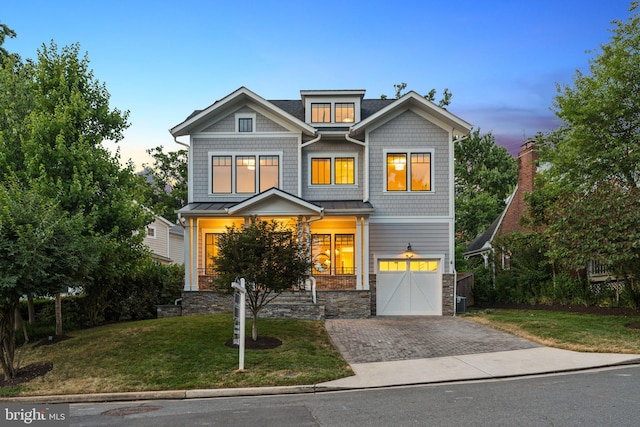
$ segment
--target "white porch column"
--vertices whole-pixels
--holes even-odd
[[[357,277],[356,289],[364,289],[364,272],[363,268],[364,250],[362,226],[363,217],[356,217],[355,238],[355,247],[356,251],[355,264],[355,270]]]
[[[369,281],[369,270],[370,272],[369,263],[370,258],[369,253],[369,217],[363,217],[361,221],[363,230],[362,229],[363,239],[363,266],[362,264],[363,272],[362,276],[364,281],[362,290],[370,290]]]
[[[198,271],[197,267],[198,255],[198,235],[197,218],[190,218],[190,256],[188,265],[191,272],[190,283],[190,290],[194,291],[198,290]]]
[[[183,221],[184,234],[183,249],[185,270],[184,271],[184,285],[183,290],[187,291],[191,290],[191,280],[190,259],[191,259],[190,254],[190,240],[191,229],[189,225],[190,221],[183,218],[180,220]]]

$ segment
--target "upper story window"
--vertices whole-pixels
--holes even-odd
[[[245,153],[240,154],[222,155],[211,154],[211,194],[252,194],[265,191],[273,187],[278,188],[280,183],[280,161],[281,155],[277,153]]]
[[[154,239],[157,237],[156,230],[156,228],[157,227],[149,225],[151,226],[147,226],[147,237]]]
[[[341,154],[339,155],[321,155],[310,158],[310,185],[356,185],[356,158],[355,154]]]
[[[235,124],[236,132],[245,133],[250,133],[255,132],[256,114],[254,113],[235,113]]]
[[[355,120],[355,103],[351,102],[340,103],[340,102],[331,103],[327,102],[328,103],[311,103],[311,123],[332,123],[336,124],[345,123],[353,123]]]
[[[314,123],[331,123],[331,103],[311,103],[311,121]]]
[[[355,103],[335,103],[335,123],[353,123],[355,120]]]
[[[361,105],[365,92],[364,90],[304,90],[300,92],[305,110],[305,122],[316,126],[329,128],[351,126],[351,124],[359,122],[361,118]]]
[[[401,152],[397,151],[391,152],[385,152],[386,160],[386,191],[417,192],[427,192],[432,190],[431,181],[432,174],[431,165],[432,151],[413,151]]]

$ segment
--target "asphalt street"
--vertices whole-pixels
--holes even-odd
[[[454,425],[485,426],[637,426],[640,415],[640,366],[628,366],[565,374],[559,374],[504,380],[493,380],[433,385],[411,386],[310,394],[139,402],[75,404],[71,405],[71,426],[254,426],[326,426],[356,427],[369,426],[450,426]]]

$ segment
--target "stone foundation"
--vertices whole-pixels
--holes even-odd
[[[170,304],[172,305],[160,305],[156,306],[157,312],[157,318],[178,317],[182,315],[182,305],[176,305]]]
[[[317,320],[328,318],[368,318],[371,314],[371,295],[370,291],[346,290],[326,290],[317,292],[317,305],[307,301],[291,302],[283,299],[280,303],[277,299],[265,306],[259,314],[259,318],[291,318]],[[190,315],[211,314],[223,312],[231,312],[233,308],[233,296],[229,294],[224,294],[217,291],[182,291],[182,315],[186,316]],[[158,315],[160,318],[162,306],[158,306]],[[250,313],[247,309],[247,317]]]
[[[317,293],[317,303],[325,306],[325,318],[330,319],[340,318],[341,319],[358,319],[369,318],[371,315],[371,292],[367,290],[319,290]]]
[[[455,313],[454,288],[455,274],[443,274],[442,277],[443,284],[442,295],[442,312],[443,316],[453,316]]]

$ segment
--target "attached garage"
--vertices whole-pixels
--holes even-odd
[[[440,259],[379,259],[377,264],[376,299],[377,315],[442,315],[442,263]]]

